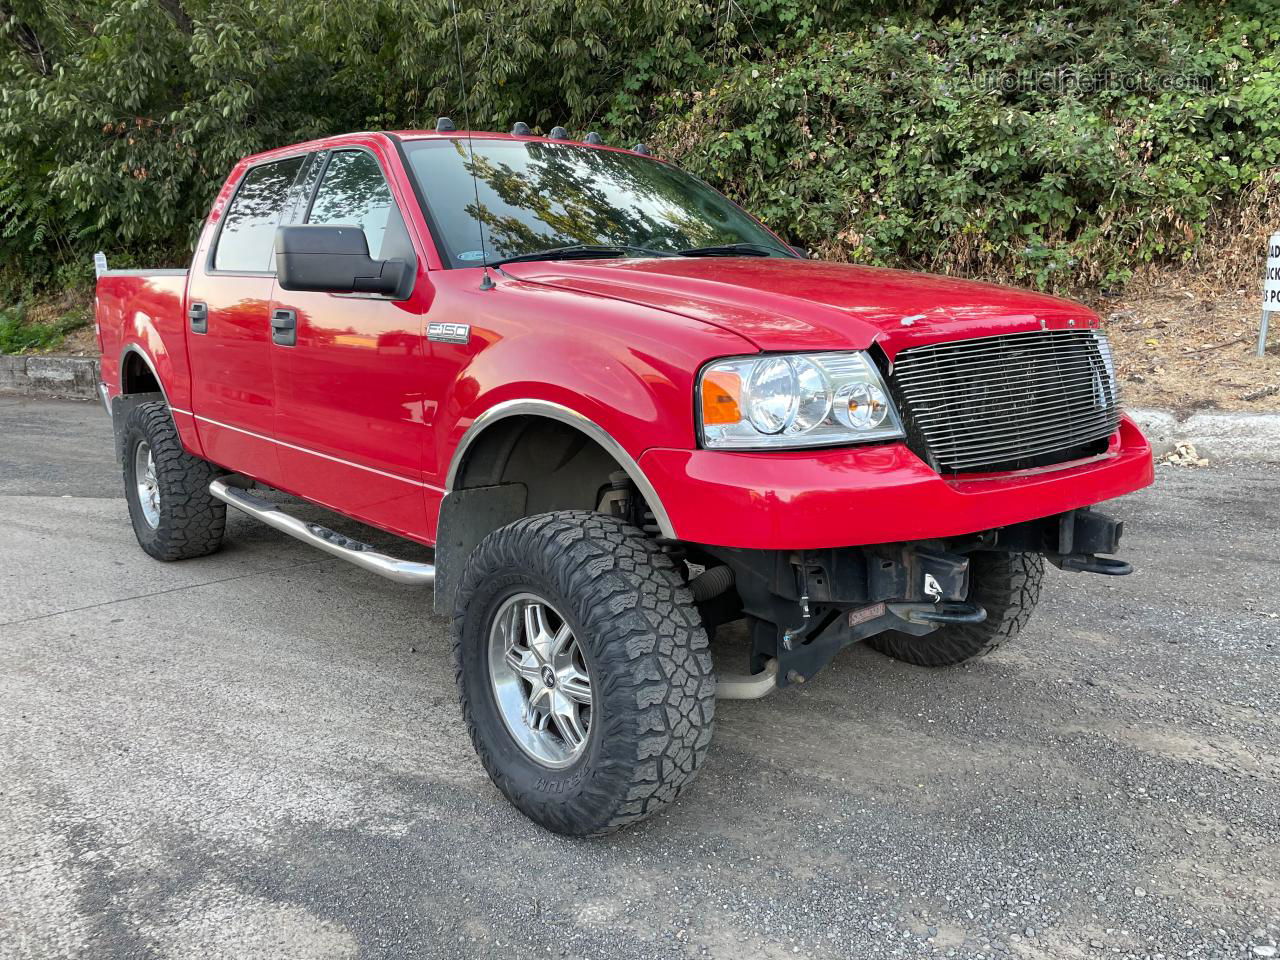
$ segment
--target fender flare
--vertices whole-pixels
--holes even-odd
[[[625,471],[651,510],[664,538],[675,540],[679,539],[659,495],[635,459],[606,431],[592,420],[568,407],[548,401],[531,399],[515,399],[501,402],[487,409],[476,418],[466,430],[453,453],[445,484],[446,493],[452,492],[467,451],[484,430],[498,421],[515,416],[538,416],[559,421],[578,430],[599,444]]]
[[[118,365],[119,395],[124,395],[123,382],[125,360],[130,353],[138,355],[150,371],[158,386],[161,394],[164,398],[166,405],[173,409],[163,382],[152,359],[137,342],[128,342],[121,351]]]
[[[159,375],[155,362],[142,345],[131,341],[121,349],[117,371],[118,381],[118,393],[108,401],[108,409],[112,422],[118,459],[123,460],[123,424],[131,408],[139,403],[160,399],[169,410],[179,431],[179,436],[184,448],[198,456],[202,456],[198,438],[194,436],[193,427],[194,421],[186,426],[186,435],[183,425],[175,414],[181,413],[190,416],[190,411],[174,406],[168,396],[164,382]],[[152,375],[159,390],[155,391],[124,394],[124,365],[130,354],[136,354]]]

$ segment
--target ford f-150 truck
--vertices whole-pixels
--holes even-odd
[[[562,834],[597,835],[654,814],[691,784],[710,745],[716,696],[749,698],[807,681],[842,649],[860,641],[911,665],[946,666],[981,656],[1018,634],[1036,605],[1046,561],[1064,570],[1123,575],[1131,568],[1116,555],[1122,523],[1090,507],[1151,482],[1150,447],[1118,406],[1112,355],[1096,315],[1074,302],[979,282],[810,260],[702,181],[650,156],[564,135],[460,133],[443,117],[436,130],[350,134],[278,149],[241,160],[214,201],[188,270],[101,271],[95,297],[104,400],[113,419],[131,522],[142,549],[163,562],[202,556],[220,548],[227,504],[370,572],[434,591],[435,611],[448,617],[462,713],[480,761],[501,791],[532,820]],[[310,521],[272,489],[435,551],[430,564]],[[740,670],[714,674],[707,636],[739,620]]]

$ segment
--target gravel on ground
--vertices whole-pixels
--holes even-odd
[[[658,819],[600,841],[569,841],[539,830],[504,802],[475,760],[458,714],[443,624],[423,595],[374,577],[236,515],[221,553],[185,563],[156,564],[135,546],[101,408],[90,404],[0,401],[0,958],[548,957],[601,958],[1246,958],[1275,956],[1280,926],[1280,469],[1255,466],[1159,467],[1156,486],[1108,507],[1127,521],[1124,555],[1138,571],[1120,580],[1050,571],[1041,608],[1020,639],[970,667],[931,672],[855,647],[810,682],[756,702],[721,702],[710,760],[690,795]],[[721,640],[717,661],[738,670],[742,651]]]

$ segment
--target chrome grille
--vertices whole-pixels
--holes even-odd
[[[1053,330],[1001,335],[909,348],[897,355],[892,368],[891,386],[908,420],[911,444],[942,472],[975,472],[1018,469],[1057,463],[1102,452],[1119,419],[1115,376],[1109,344],[1104,334],[1095,330]]]

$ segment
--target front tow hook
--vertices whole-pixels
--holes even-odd
[[[1047,559],[1061,569],[1074,572],[1085,572],[1113,576],[1121,576],[1130,574],[1134,571],[1131,563],[1113,558],[1087,554],[1050,555]]]
[[[888,611],[908,622],[922,624],[974,624],[983,622],[987,617],[987,610],[979,604],[960,601],[946,601],[938,603],[915,602],[887,604]]]

